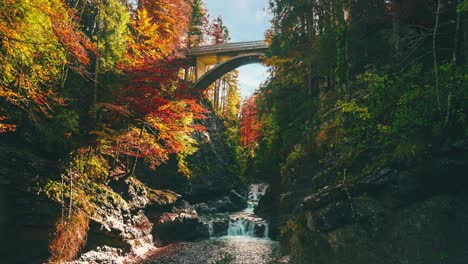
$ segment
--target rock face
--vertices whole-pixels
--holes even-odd
[[[146,211],[163,211],[168,207],[174,205],[180,196],[170,191],[154,190],[147,187],[138,180],[134,178],[129,178],[124,181],[113,185],[113,189],[102,187],[97,194],[96,205],[95,211],[91,218],[91,222],[87,245],[84,251],[88,253],[82,255],[78,261],[83,261],[91,257],[95,259],[100,257],[107,258],[109,254],[116,254],[115,250],[107,250],[114,248],[122,255],[132,255],[141,256],[155,247],[153,236],[154,223],[149,219],[147,215],[152,215]]]
[[[355,208],[355,218],[350,209],[343,209],[343,205],[332,205],[318,211],[307,211],[307,228],[299,234],[295,234],[291,241],[291,250],[293,263],[334,263],[338,264],[371,263],[387,264],[400,263],[451,263],[456,264],[467,263],[468,233],[468,194],[445,195],[436,196],[426,200],[414,203],[406,207],[392,210],[391,208],[384,209],[381,203],[374,200],[361,201],[359,208]]]
[[[241,210],[247,207],[247,198],[241,195],[234,190],[230,190],[232,191],[227,195],[215,200],[206,202],[207,203],[202,203],[194,205],[194,209],[200,214],[206,214],[221,213],[237,211]]]
[[[394,166],[375,170],[371,173],[342,182],[334,182],[319,180],[321,184],[315,182],[311,192],[303,189],[290,191],[278,196],[276,204],[279,211],[277,218],[282,230],[280,238],[283,246],[290,255],[290,263],[339,264],[356,264],[367,263],[380,264],[413,263],[435,264],[440,263],[455,264],[468,263],[468,178],[466,173],[468,169],[468,143],[449,146],[436,151],[425,161],[411,167]],[[267,199],[274,202],[274,197],[267,192],[265,199],[260,205],[267,203]],[[258,210],[261,212],[271,212],[271,203]]]
[[[49,235],[52,231],[56,218],[60,213],[60,208],[54,203],[49,200],[43,195],[36,195],[34,187],[31,183],[41,176],[50,173],[58,173],[57,161],[52,158],[46,158],[18,145],[14,146],[2,142],[0,145],[0,263],[42,263],[48,256],[48,247]]]

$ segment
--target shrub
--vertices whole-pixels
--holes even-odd
[[[74,210],[69,217],[65,216],[58,219],[55,226],[55,232],[51,241],[49,244],[49,250],[51,254],[49,261],[51,263],[60,263],[73,260],[80,252],[85,245],[89,228],[89,217],[83,210]]]

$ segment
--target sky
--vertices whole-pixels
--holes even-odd
[[[212,19],[220,15],[230,32],[231,42],[238,42],[260,40],[264,39],[265,31],[270,27],[269,16],[267,11],[268,5],[268,0],[204,0],[205,5]],[[242,98],[249,96],[268,76],[267,67],[259,64],[252,64],[238,68],[239,72],[239,85]]]

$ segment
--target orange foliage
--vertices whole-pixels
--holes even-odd
[[[191,14],[191,1],[181,0],[160,0],[146,1],[142,0],[139,5],[136,18],[132,21],[133,37],[129,43],[126,64],[120,66],[129,77],[129,85],[120,90],[117,95],[118,102],[122,107],[105,107],[109,109],[128,109],[131,118],[137,119],[140,124],[136,126],[130,126],[114,138],[108,139],[106,144],[103,148],[107,154],[116,157],[123,155],[139,158],[144,158],[153,169],[167,161],[172,154],[182,157],[190,154],[196,151],[196,142],[192,137],[193,132],[205,129],[203,127],[194,124],[195,120],[204,118],[206,110],[194,100],[200,96],[196,93],[188,93],[185,84],[178,79],[179,67],[174,58],[178,56],[177,52],[184,44]]]
[[[204,118],[207,111],[193,100],[180,100],[176,101],[171,101],[161,106],[154,111],[146,115],[145,122],[143,127],[133,127],[119,135],[114,142],[103,149],[108,155],[115,156],[119,154],[141,158],[144,158],[153,169],[168,160],[171,154],[190,154],[196,151],[196,142],[191,136],[196,131],[203,131],[204,127],[194,124],[194,120]]]
[[[74,259],[85,245],[90,221],[88,215],[84,211],[76,210],[71,214],[70,219],[64,217],[59,219],[58,220],[55,226],[56,230],[49,244],[49,250],[51,254],[50,263],[62,263],[66,261],[70,261]]]
[[[189,21],[191,14],[191,6],[190,1],[182,0],[157,0],[147,1],[141,0],[139,9],[137,12],[137,18],[132,21],[132,28],[134,33],[134,37],[129,46],[129,63],[134,66],[145,65],[156,62],[175,54],[183,45],[183,39],[188,31]]]
[[[256,103],[256,96],[252,95],[244,101],[241,110],[241,119],[240,123],[241,127],[240,131],[241,137],[241,146],[250,146],[256,143],[260,137],[261,124],[258,119],[258,111]]]
[[[88,51],[94,50],[90,40],[80,31],[72,11],[62,0],[5,0],[0,5],[0,65],[0,100],[16,107],[23,109],[31,115],[38,113],[45,115],[49,115],[57,104],[63,105],[64,101],[57,93],[65,65],[78,64],[89,64]],[[11,131],[15,125],[0,124],[0,132]],[[0,109],[0,116],[9,116],[4,107]],[[75,58],[75,63],[67,57]]]

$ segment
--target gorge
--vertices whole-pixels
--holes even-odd
[[[0,263],[110,263],[298,264],[467,264],[468,258],[468,0],[410,0],[279,0],[245,1],[189,0],[3,0],[0,4]],[[253,63],[265,65],[268,77],[248,96],[241,97],[241,89],[261,81],[243,79],[241,66]],[[268,29],[249,39],[260,26]],[[225,18],[215,15],[215,11],[226,10]]]

